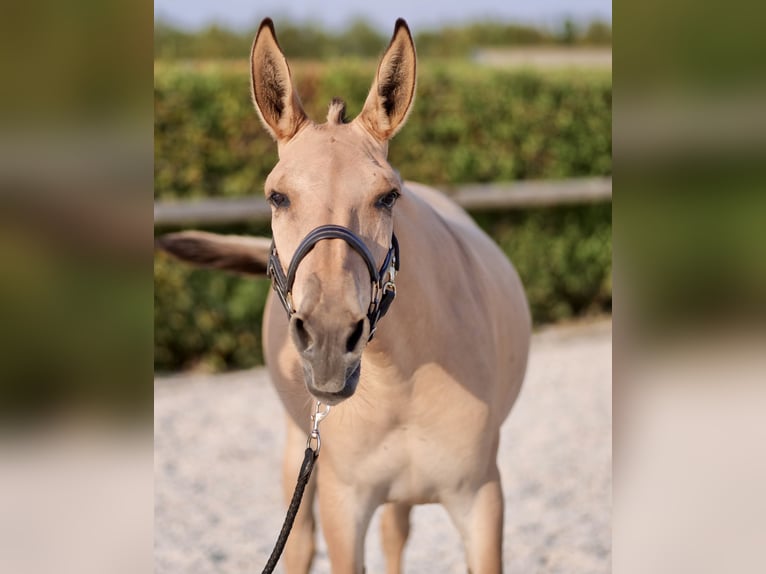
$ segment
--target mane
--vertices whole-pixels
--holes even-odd
[[[335,125],[347,123],[347,120],[345,115],[346,111],[346,104],[342,99],[335,97],[330,103],[327,116],[327,124]]]

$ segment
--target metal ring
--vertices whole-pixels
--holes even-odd
[[[312,449],[317,456],[321,448],[321,439],[318,431],[312,431],[309,435],[307,442],[307,448]],[[312,440],[316,440],[316,448],[312,448]]]

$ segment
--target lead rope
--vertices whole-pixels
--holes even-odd
[[[319,423],[329,414],[330,406],[324,405],[325,409],[320,411],[322,403],[317,401],[311,419],[313,426],[308,438],[303,460],[294,492],[281,530],[274,548],[261,574],[271,574],[276,566],[283,551],[301,503],[304,491],[310,477],[321,447],[321,441],[319,431]],[[312,442],[316,442],[316,448],[312,449]]]

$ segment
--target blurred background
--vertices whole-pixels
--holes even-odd
[[[536,325],[607,315],[611,312],[611,184],[612,162],[611,3],[589,2],[571,6],[563,2],[545,2],[523,7],[488,1],[444,9],[431,2],[367,7],[339,2],[324,10],[310,3],[246,6],[238,2],[177,4],[163,0],[155,4],[155,186],[157,234],[191,226],[227,233],[270,235],[269,214],[263,196],[263,181],[276,162],[276,145],[262,127],[249,98],[248,54],[260,17],[271,14],[308,116],[322,122],[329,102],[335,95],[346,99],[350,118],[360,111],[380,56],[390,37],[396,15],[404,16],[412,28],[420,62],[416,102],[406,128],[391,142],[389,160],[405,179],[427,183],[455,196],[501,246],[516,265],[525,284]],[[189,267],[158,253],[155,258],[155,368],[163,372],[184,369],[221,370],[261,364],[260,322],[269,283]],[[221,217],[219,211],[228,205],[243,206],[240,216]],[[518,190],[532,196],[523,202],[513,193]],[[248,203],[226,202],[238,198],[258,198]]]
[[[275,18],[285,50],[291,55],[286,33],[293,27],[341,37],[359,22],[385,40],[396,15],[408,17],[424,58],[429,34],[479,23],[536,29],[532,36],[583,38],[592,22],[610,22],[610,4],[532,2],[485,7],[481,2],[462,3],[460,15],[442,3],[381,4],[382,17],[325,2],[306,9],[294,3],[243,3],[239,12],[226,11],[233,2],[57,2],[44,1],[6,5],[0,24],[0,134],[0,296],[0,570],[16,572],[136,572],[152,570],[153,478],[152,413],[154,369],[225,368],[257,362],[257,341],[244,341],[253,352],[232,360],[231,342],[206,355],[197,339],[156,355],[153,334],[156,322],[152,291],[169,296],[159,277],[187,281],[186,272],[152,255],[153,201],[189,191],[201,197],[262,190],[255,174],[240,182],[228,176],[227,186],[198,183],[217,171],[231,175],[226,134],[202,153],[214,168],[162,186],[163,139],[161,106],[173,80],[186,87],[184,106],[195,93],[215,127],[222,121],[208,108],[235,62],[196,65],[194,58],[225,59],[223,53],[184,53],[187,38],[201,34],[247,37],[266,12]],[[766,113],[766,76],[763,72],[763,5],[746,0],[726,4],[649,0],[615,6],[614,76],[580,68],[567,71],[518,66],[501,47],[503,66],[495,69],[492,34],[479,49],[453,48],[467,69],[488,86],[511,74],[527,89],[510,97],[549,100],[579,85],[576,105],[603,108],[598,89],[614,95],[613,163],[596,163],[594,152],[570,148],[555,167],[518,158],[500,170],[468,152],[425,181],[442,184],[457,173],[478,173],[464,182],[500,182],[570,178],[588,173],[601,178],[614,172],[619,191],[614,194],[614,393],[614,572],[764,572],[766,458],[763,319],[766,308]],[[327,98],[338,92],[349,100],[369,85],[369,75],[331,85],[307,63],[294,66],[305,99],[322,118]],[[254,152],[274,153],[263,139],[248,100],[247,75],[230,74],[237,95],[218,101],[243,116],[242,129],[216,127],[224,134],[250,132]],[[499,226],[556,226],[555,210],[513,210]],[[598,223],[604,204],[579,206],[586,214],[569,216],[572,235]],[[593,255],[577,256],[586,262],[603,259],[604,242],[594,240]],[[588,304],[566,305],[557,317],[577,316]],[[266,233],[264,225],[227,224],[227,228]],[[392,145],[392,155],[415,125],[415,117]],[[240,153],[242,166],[262,165],[249,151]],[[528,142],[530,158],[546,139],[542,134]],[[443,81],[463,84],[444,64]],[[585,128],[602,138],[602,118]],[[582,107],[576,110],[570,133],[578,133]],[[180,307],[178,333],[191,316]],[[405,177],[422,177],[404,170],[408,157],[397,157]],[[338,61],[342,70],[370,64]],[[450,137],[463,126],[439,126]],[[223,278],[217,288],[225,295],[232,284]],[[369,53],[359,46],[352,48],[357,58]],[[214,154],[226,151],[219,168]],[[178,40],[163,45],[162,34]],[[195,68],[212,75],[193,76]]]
[[[346,100],[349,118],[360,112],[397,16],[409,21],[418,54],[418,87],[408,123],[389,144],[389,160],[404,178],[435,186],[464,206],[516,265],[526,290],[537,331],[559,334],[535,340],[523,398],[506,425],[499,461],[508,495],[504,564],[507,572],[604,572],[609,564],[612,258],[612,38],[610,2],[512,4],[490,0],[449,7],[437,2],[373,4],[335,3],[178,3],[158,1],[155,6],[154,123],[155,235],[188,228],[270,237],[270,210],[264,198],[263,182],[277,161],[276,146],[261,124],[250,100],[249,50],[261,18],[271,16],[307,114],[321,123],[333,96]],[[158,251],[154,259],[155,467],[155,565],[163,572],[246,572],[264,562],[281,513],[276,475],[282,444],[281,406],[262,369],[261,321],[270,281],[194,268]],[[460,542],[442,508],[433,505],[416,509],[405,562],[408,573],[465,572]],[[366,544],[366,571],[384,572],[375,521]],[[321,536],[312,573],[330,572]]]

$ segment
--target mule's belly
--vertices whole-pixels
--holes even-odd
[[[385,494],[382,502],[404,502],[410,504],[438,503],[464,489],[473,490],[474,486],[482,482],[490,455],[494,459],[495,455],[492,451],[490,441],[477,439],[474,443],[474,448],[467,452],[456,452],[449,443],[450,437],[419,437],[414,440],[421,444],[415,445],[410,441],[401,464],[386,476],[381,487]]]

